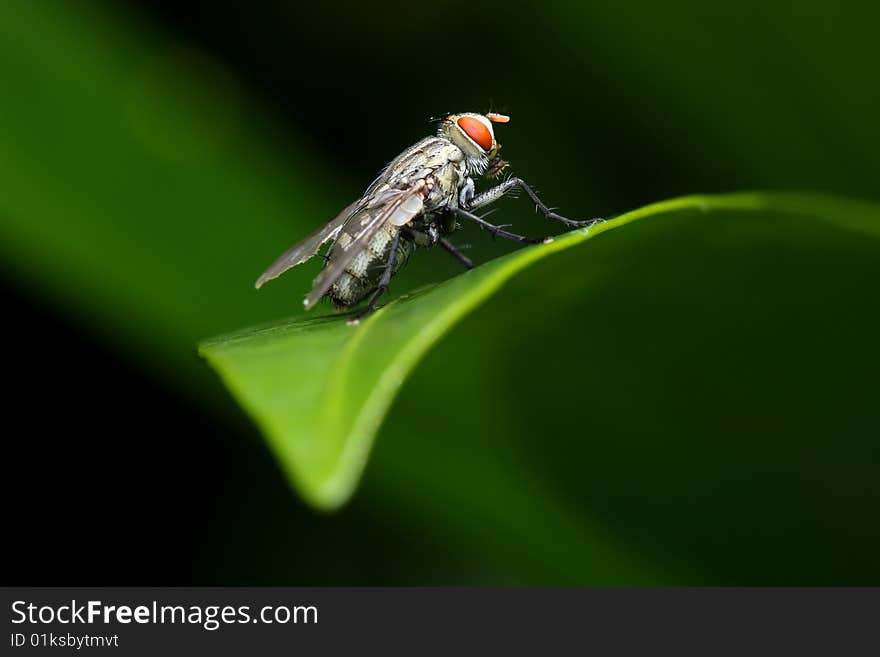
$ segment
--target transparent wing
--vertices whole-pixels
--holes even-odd
[[[406,224],[423,210],[423,198],[424,181],[420,180],[410,188],[402,190],[388,189],[379,192],[363,207],[356,210],[345,225],[345,231],[353,238],[345,245],[338,239],[333,247],[332,256],[315,281],[312,289],[305,301],[306,309],[312,308],[325,293],[329,290],[355,258],[370,242],[382,226],[389,222],[398,227]]]
[[[263,284],[278,277],[289,269],[305,262],[315,255],[321,246],[327,242],[336,239],[345,222],[353,215],[363,200],[359,199],[347,207],[333,220],[319,228],[304,239],[287,250],[263,273],[255,283],[255,287],[259,289]]]

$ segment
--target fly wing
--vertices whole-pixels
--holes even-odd
[[[358,254],[362,252],[379,230],[388,222],[396,226],[402,226],[423,211],[423,197],[424,181],[420,180],[408,189],[388,189],[378,192],[364,207],[357,209],[346,224],[346,231],[354,238],[345,246],[338,240],[333,247],[333,255],[315,281],[312,289],[305,301],[305,309],[313,307],[335,283]]]
[[[257,280],[255,286],[258,290],[265,283],[278,277],[289,269],[305,262],[315,255],[321,246],[327,242],[336,239],[345,222],[352,216],[363,201],[359,199],[347,207],[335,218],[283,253]]]

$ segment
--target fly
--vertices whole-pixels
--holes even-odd
[[[526,244],[542,243],[552,238],[531,238],[511,233],[475,214],[476,210],[494,202],[516,187],[522,189],[544,216],[570,227],[589,226],[601,219],[578,221],[559,215],[543,203],[528,184],[518,177],[510,177],[483,192],[476,193],[474,178],[499,176],[508,165],[500,156],[500,147],[495,138],[493,123],[508,123],[509,117],[499,114],[462,113],[450,115],[441,121],[435,135],[419,141],[392,160],[358,200],[347,207],[335,218],[281,255],[256,281],[257,288],[316,255],[323,244],[332,242],[324,258],[324,265],[303,303],[308,310],[325,296],[338,307],[352,307],[369,296],[367,304],[349,323],[355,323],[374,310],[380,297],[388,288],[391,279],[418,246],[430,247],[438,244],[468,269],[474,266],[471,260],[447,240],[447,236],[458,228],[457,219],[473,222],[496,236]]]

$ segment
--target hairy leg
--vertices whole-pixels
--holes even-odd
[[[494,235],[513,241],[530,244],[545,243],[552,240],[552,237],[532,238],[519,235],[503,230],[504,226],[497,226],[466,210],[459,208],[452,210],[457,216],[475,223],[486,229]]]
[[[438,241],[443,248],[460,262],[468,269],[472,269],[474,266],[473,262],[457,248],[446,239],[447,238],[440,237]]]
[[[570,219],[556,213],[550,208],[546,206],[526,182],[519,178],[513,177],[494,187],[473,197],[467,209],[472,210],[493,203],[509,191],[517,187],[521,188],[535,204],[537,210],[543,214],[546,218],[560,222],[569,227],[583,227],[592,225],[604,219],[598,218],[582,221]]]

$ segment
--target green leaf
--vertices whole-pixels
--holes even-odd
[[[773,212],[831,219],[842,226],[877,233],[879,213],[872,204],[809,195],[744,193],[720,196],[691,196],[653,204],[591,227],[570,232],[547,244],[520,249],[447,281],[391,301],[357,326],[349,326],[343,314],[304,319],[300,318],[243,331],[204,342],[199,349],[262,430],[293,483],[307,500],[320,509],[331,510],[345,503],[352,494],[366,464],[376,433],[396,394],[421,357],[457,323],[514,276],[537,261],[569,248],[588,249],[586,242],[606,232],[645,218],[660,220],[666,215],[698,210],[709,222],[719,211],[743,213]],[[589,252],[584,250],[583,269],[590,267]]]

